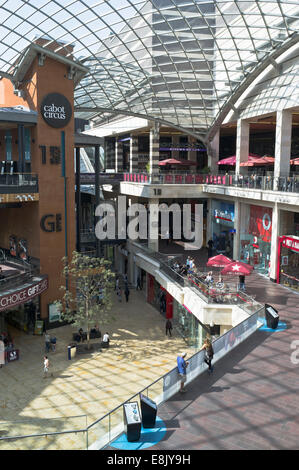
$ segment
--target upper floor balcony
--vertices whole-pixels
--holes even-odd
[[[27,200],[34,200],[34,197],[29,198],[31,194],[35,194],[39,192],[38,185],[38,176],[34,174],[28,173],[0,173],[0,195],[4,195],[19,194],[27,195]]]
[[[155,174],[151,175],[146,173],[123,173],[123,180],[129,182],[147,184],[175,184],[179,185],[184,184],[196,184],[215,185],[230,186],[249,189],[273,190],[299,193],[299,174],[295,176],[285,177],[263,176],[254,174],[250,175],[209,175],[189,173],[164,173],[156,175]]]
[[[122,194],[145,197],[146,198],[163,198],[167,197],[176,198],[206,198],[208,194],[223,195],[235,198],[247,199],[298,206],[299,202],[299,174],[288,177],[283,177],[265,176],[256,174],[244,175],[211,175],[188,173],[163,173],[151,175],[144,173],[123,173],[123,181],[120,185],[120,190]]]

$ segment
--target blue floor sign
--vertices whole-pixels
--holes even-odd
[[[279,321],[276,329],[272,329],[268,327],[265,319],[263,318],[258,318],[258,321],[262,323],[263,324],[259,329],[263,331],[276,332],[282,331],[286,329],[287,329],[287,325],[285,322]]]
[[[162,419],[158,417],[156,419],[155,428],[145,428],[141,427],[141,432],[139,440],[134,442],[128,442],[126,434],[124,433],[112,442],[109,446],[122,450],[142,450],[147,448],[153,446],[159,442],[164,438],[166,431],[166,427]]]

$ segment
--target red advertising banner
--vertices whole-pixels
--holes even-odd
[[[7,309],[27,302],[38,295],[39,295],[43,292],[48,289],[48,277],[43,279],[37,282],[33,283],[25,288],[17,290],[14,292],[0,296],[0,312]]]
[[[293,237],[284,236],[280,238],[282,245],[283,246],[288,248],[294,251],[299,252],[299,238]]]
[[[256,206],[250,205],[250,216],[249,229],[249,233],[268,243],[271,241],[272,227],[272,209],[263,207]]]
[[[166,319],[172,319],[173,317],[173,298],[167,291],[166,296]]]

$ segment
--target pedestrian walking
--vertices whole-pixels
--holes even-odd
[[[51,336],[50,342],[51,344],[52,352],[55,352],[56,350],[56,346],[57,340],[55,336],[53,336],[52,338]]]
[[[119,302],[122,302],[122,293],[120,287],[118,287],[116,291]]]
[[[45,352],[48,353],[49,353],[51,345],[51,339],[49,334],[45,331]]]
[[[212,239],[210,239],[207,244],[208,246],[208,258],[212,257],[213,253],[213,249],[214,243]]]
[[[166,324],[166,336],[167,336],[169,332],[169,334],[170,338],[172,336],[171,331],[173,329],[171,320],[169,319],[167,319]]]
[[[189,364],[189,362],[185,361],[185,358],[187,354],[186,352],[182,352],[177,358],[177,362],[178,372],[181,380],[180,389],[180,393],[182,393],[186,392],[185,388],[186,376],[186,369]]]
[[[205,350],[204,361],[208,366],[208,371],[210,375],[213,372],[214,368],[211,363],[214,355],[214,352],[212,344],[210,340],[211,339],[206,338],[203,345],[200,350]]]
[[[47,356],[45,355],[43,359],[43,363],[44,367],[43,372],[44,370],[44,377],[42,378],[47,378],[50,372],[49,371],[49,370],[51,366],[50,362]],[[53,373],[51,373],[52,378],[53,377]]]
[[[130,291],[128,286],[127,284],[125,290],[124,294],[125,293],[126,301],[127,303],[129,299]]]
[[[245,275],[239,275],[239,289],[245,291]]]
[[[140,276],[138,276],[137,279],[137,283],[136,290],[142,290],[142,288]]]

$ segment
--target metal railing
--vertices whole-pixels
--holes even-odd
[[[273,190],[285,192],[298,193],[299,191],[299,176],[281,177],[254,175],[209,175],[185,173],[177,174],[162,174],[152,175],[145,173],[124,173],[123,180],[129,182],[148,184],[198,184],[217,185],[237,187],[250,189],[269,190]]]
[[[21,174],[16,173],[12,174],[6,173],[2,173],[0,176],[0,193],[4,194],[7,193],[19,193],[23,192],[36,193],[38,192],[38,176],[34,174],[20,173]]]
[[[157,405],[161,405],[178,392],[180,385],[180,379],[176,366],[172,370],[157,379],[106,414],[88,426],[84,428],[70,430],[24,435],[9,435],[0,437],[0,449],[50,449],[69,450],[75,448],[78,450],[96,450],[103,449],[110,445],[114,440],[124,432],[123,406],[127,403],[137,400],[141,393],[153,400]],[[213,363],[218,361],[258,329],[261,324],[258,317],[264,317],[264,306],[258,303],[252,304],[252,310],[249,317],[218,338],[213,342],[214,356]],[[189,363],[187,377],[187,385],[206,370],[203,351],[198,351],[188,359]]]
[[[23,271],[16,274],[12,274],[4,277],[0,279],[0,293],[6,290],[12,286],[17,287],[31,280],[35,276],[40,275],[40,268],[26,261],[17,258],[10,255],[8,251],[4,249],[0,249],[0,263],[9,267]]]
[[[108,446],[119,436],[124,432],[123,407],[125,404],[137,400],[140,394],[145,395],[160,405],[164,403],[179,391],[180,383],[180,378],[178,374],[177,367],[176,367],[125,401],[91,425],[87,427],[88,449],[104,449]],[[250,317],[234,327],[213,342],[214,356],[214,362],[218,361],[259,328],[259,316],[264,316],[264,307],[259,307]],[[207,366],[204,362],[204,351],[198,351],[188,359],[189,364],[187,375],[187,385],[205,371]]]

